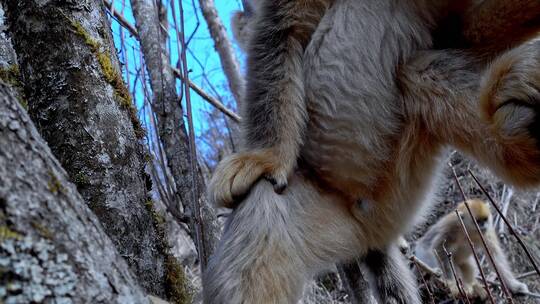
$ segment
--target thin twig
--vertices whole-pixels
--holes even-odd
[[[476,183],[477,184],[499,214],[507,226],[512,235],[515,237],[522,248],[525,252],[527,256],[534,268],[537,274],[540,276],[540,269],[536,263],[534,258],[526,245],[512,226],[502,212],[495,201],[494,201],[492,197],[486,190],[471,170],[467,170]]]
[[[495,302],[493,296],[490,291],[488,282],[485,276],[485,274],[481,266],[481,264],[475,249],[475,247],[471,239],[467,229],[458,211],[456,210],[455,209],[455,213],[457,217],[466,236],[466,238],[473,253],[477,266],[480,271],[484,286],[485,289],[488,294],[491,303],[495,304]]]
[[[231,110],[227,108],[224,104],[219,101],[211,96],[198,86],[195,83],[189,82],[190,88],[192,89],[200,96],[219,110],[236,122],[241,122],[241,117],[237,114]],[[175,76],[184,82],[185,80],[183,77],[181,72],[178,69],[171,67]]]
[[[522,279],[527,277],[532,276],[537,274],[536,271],[528,271],[530,272],[526,272],[522,274],[516,276],[516,279]]]
[[[503,281],[497,266],[494,261],[493,257],[489,248],[474,216],[467,202],[467,198],[455,171],[455,170],[451,164],[449,164],[456,182],[461,193],[463,197],[464,203],[470,217],[473,222],[478,233],[480,237],[485,250],[492,264],[499,279],[501,280],[503,292],[511,304],[513,301],[504,281]],[[475,251],[474,245],[459,213],[456,209],[455,212],[464,231],[467,239],[474,255],[476,262],[482,276],[485,288],[489,296],[492,303],[495,304],[494,300],[488,285],[484,272],[482,268],[476,252]]]
[[[440,279],[442,275],[442,272],[438,269],[434,269],[429,266],[419,259],[414,255],[412,255],[407,258],[417,265],[422,271],[427,273],[436,279],[441,283],[443,283],[444,282]]]
[[[436,258],[436,260],[439,266],[439,270],[440,268],[441,272],[445,272],[442,260],[437,251],[438,250],[433,249],[433,253]],[[455,300],[457,301],[458,299],[451,293],[450,292],[451,297]],[[447,289],[448,287],[445,281],[444,287],[445,285],[446,287]]]
[[[457,275],[453,261],[453,254],[447,250],[447,249],[444,242],[442,246],[445,253],[449,262],[452,273],[456,283],[456,285],[461,296],[464,301],[465,299],[467,303],[470,304],[470,301],[468,297],[464,291],[463,288],[462,284]]]
[[[173,70],[174,75],[181,80],[189,84],[189,87],[195,91],[199,96],[205,100],[236,122],[240,122],[241,117],[233,111],[229,109],[222,103],[204,91],[204,90],[188,79],[184,79],[183,73],[178,69],[172,66],[169,67]],[[134,37],[138,38],[139,36],[137,29],[130,23],[126,19],[121,13],[115,10],[112,10],[112,3],[108,0],[102,0],[105,5],[113,15],[118,23],[129,31]]]
[[[433,253],[435,256],[438,264],[441,271],[444,271],[442,259],[440,257],[437,252],[437,250],[433,249]]]
[[[131,24],[129,22],[121,13],[116,10],[115,11],[111,1],[109,0],[103,0],[103,2],[107,8],[111,13],[111,15],[115,18],[117,22],[128,30],[133,36],[138,37],[138,32],[136,28]]]
[[[209,256],[208,255],[208,249],[204,240],[204,236],[205,234],[199,198],[200,196],[197,177],[198,173],[197,166],[197,154],[195,142],[195,134],[193,120],[192,110],[189,86],[189,78],[187,66],[186,49],[185,39],[184,35],[185,29],[183,5],[181,0],[179,0],[180,23],[182,27],[182,31],[179,38],[182,46],[181,54],[181,58],[183,70],[183,75],[185,80],[183,88],[184,88],[189,131],[190,161],[190,166],[192,181],[192,197],[194,209],[194,217],[196,221],[198,233],[199,256],[202,272],[205,271]],[[176,13],[173,8],[173,18],[176,19]]]
[[[435,300],[430,288],[422,273],[421,267],[419,266],[419,262],[420,262],[416,257],[412,256],[410,259],[413,263],[417,269],[418,273],[422,280],[430,299],[432,304],[435,304]],[[433,274],[433,272],[429,273],[432,274]]]

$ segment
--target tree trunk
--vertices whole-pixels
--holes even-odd
[[[147,177],[145,173],[145,154],[143,146],[138,140],[145,134],[140,125],[128,91],[122,80],[108,24],[100,1],[3,0],[7,13],[8,21],[19,63],[31,117],[54,154],[60,161],[84,199],[100,220],[121,255],[125,258],[142,285],[151,293],[164,296],[165,283],[165,261],[163,241],[159,239],[149,205]]]
[[[219,229],[214,211],[207,204],[203,196],[198,197],[201,207],[203,232],[200,237],[194,232],[198,231],[196,218],[197,210],[195,210],[192,193],[193,189],[192,183],[193,179],[189,161],[190,157],[189,139],[183,119],[183,113],[180,101],[176,93],[175,76],[169,62],[169,56],[166,46],[167,35],[161,31],[158,12],[153,0],[132,0],[131,2],[141,45],[154,97],[153,108],[157,115],[159,134],[167,160],[168,167],[175,181],[177,201],[182,202],[185,212],[189,215],[191,232],[200,253],[206,253],[201,256],[203,265],[216,244],[219,234]],[[197,172],[198,189],[204,189],[204,182],[200,174]]]
[[[244,79],[241,75],[239,65],[233,50],[232,45],[215,7],[214,0],[199,0],[200,7],[207,24],[211,36],[215,44],[215,48],[220,58],[221,64],[228,81],[230,90],[235,98],[236,102],[240,104],[245,84]]]
[[[28,116],[5,85],[0,83],[0,290],[0,303],[149,303],[143,292],[130,272],[126,263],[119,255],[97,218],[88,208],[73,184],[69,182],[66,174],[34,127]]]
[[[20,74],[16,56],[11,40],[7,32],[7,28],[5,22],[5,12],[1,3],[0,4],[0,79],[12,88],[15,98],[26,108],[27,106],[23,98],[21,82],[20,81]]]

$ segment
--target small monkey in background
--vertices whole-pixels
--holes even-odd
[[[449,261],[444,251],[443,246],[452,254],[454,265],[458,276],[462,278],[467,295],[486,299],[487,295],[482,283],[476,280],[477,270],[472,250],[469,245],[464,232],[455,212],[451,212],[443,217],[427,231],[425,235],[417,241],[416,256],[428,265],[435,268],[439,266],[435,252],[439,255],[443,267],[442,271],[454,296],[459,295]],[[489,205],[483,201],[475,199],[467,202],[483,234],[503,281],[512,293],[518,293],[528,292],[528,287],[516,279],[511,271],[510,266],[501,247],[493,225],[493,221]],[[484,248],[479,234],[463,202],[458,205],[457,209],[476,248]]]

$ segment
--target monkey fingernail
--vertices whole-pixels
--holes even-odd
[[[287,183],[275,183],[274,185],[273,183],[274,189],[274,191],[278,194],[282,194],[286,188],[287,187]]]
[[[278,182],[275,177],[266,176],[268,177],[265,177],[273,186],[275,193],[280,194],[282,194],[286,187],[287,187],[287,183],[286,181],[282,181]]]

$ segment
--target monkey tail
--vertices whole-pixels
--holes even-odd
[[[281,194],[276,194],[272,185],[266,180],[258,181],[245,199],[230,216],[220,243],[211,259],[203,278],[205,304],[295,303],[299,300],[305,281],[323,269],[327,269],[339,260],[350,260],[363,252],[358,223],[337,196],[324,193],[303,177],[294,174],[290,180],[288,188]]]
[[[247,197],[230,216],[220,243],[208,266],[203,278],[204,290],[204,304],[247,303],[293,303],[299,298],[305,278],[305,266],[296,253],[297,241],[293,229],[289,229],[293,222],[289,208],[286,196],[277,195],[269,182],[262,180],[256,184]]]

